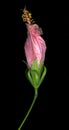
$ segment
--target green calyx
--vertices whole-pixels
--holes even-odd
[[[45,76],[47,71],[46,67],[41,63],[39,68],[38,65],[37,60],[35,60],[31,68],[28,68],[26,71],[26,76],[29,81],[34,88],[37,89],[38,89],[44,79]]]

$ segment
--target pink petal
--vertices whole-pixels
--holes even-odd
[[[30,67],[31,67],[31,66],[33,63],[35,59],[37,59],[38,65],[39,67],[40,65],[41,60],[43,62],[44,62],[46,49],[46,45],[44,40],[43,39],[40,35],[41,33],[39,28],[38,25],[34,24],[35,25],[29,25],[27,24],[28,33],[28,37],[25,44],[25,52],[27,60],[28,63]]]

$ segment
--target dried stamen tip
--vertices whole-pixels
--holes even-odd
[[[22,17],[23,21],[28,23],[29,24],[33,24],[34,22],[32,18],[32,14],[26,9],[26,6],[23,11]]]

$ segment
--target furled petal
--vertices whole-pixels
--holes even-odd
[[[37,24],[29,25],[28,23],[27,26],[28,34],[27,32],[28,36],[25,44],[25,53],[27,60],[29,66],[31,67],[35,59],[37,59],[38,65],[39,67],[42,60],[43,63],[44,62],[46,49],[46,45],[44,40],[43,39],[40,35],[41,35],[41,33],[40,29]]]

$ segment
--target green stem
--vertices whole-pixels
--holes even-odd
[[[32,109],[32,107],[33,107],[35,102],[38,95],[38,91],[39,90],[35,89],[35,93],[34,98],[30,107],[24,119],[18,129],[18,130],[22,130],[21,129],[29,115]]]

